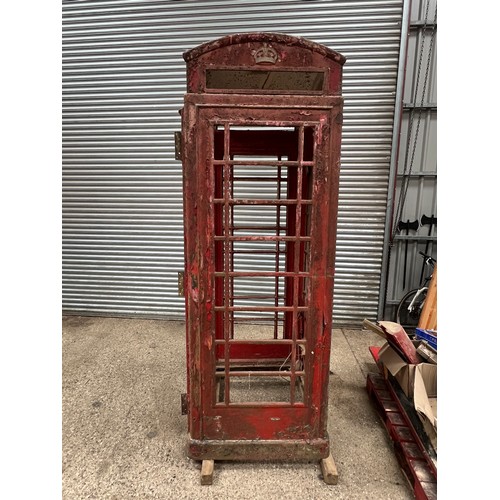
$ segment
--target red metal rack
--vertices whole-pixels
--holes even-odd
[[[367,377],[367,390],[370,397],[385,426],[390,438],[393,442],[396,456],[401,467],[414,492],[416,500],[432,500],[437,499],[437,469],[435,465],[413,425],[410,418],[391,383],[380,374],[370,373]],[[369,348],[376,361],[378,361],[378,348]]]

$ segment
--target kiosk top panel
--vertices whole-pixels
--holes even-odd
[[[231,35],[203,44],[184,53],[183,57],[187,63],[187,89],[189,93],[223,93],[264,94],[318,94],[339,95],[341,91],[342,66],[345,62],[345,56],[325,46],[306,39],[277,33],[244,33]]]

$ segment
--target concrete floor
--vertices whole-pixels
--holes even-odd
[[[185,328],[183,322],[67,316],[63,318],[62,340],[63,352],[63,500],[92,499],[126,500],[131,499],[267,499],[368,499],[373,500],[412,499],[413,495],[399,467],[384,428],[372,406],[365,390],[366,374],[377,369],[367,348],[371,345],[381,345],[381,339],[371,332],[356,330],[333,330],[330,385],[329,428],[332,455],[339,471],[339,485],[328,486],[320,478],[320,469],[317,463],[248,463],[216,462],[213,486],[200,486],[200,463],[188,459],[185,453],[187,417],[180,414],[180,396],[185,390]]]

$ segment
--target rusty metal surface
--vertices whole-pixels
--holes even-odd
[[[296,50],[287,51],[286,57],[282,57],[281,60],[296,56],[298,51],[297,48],[303,49],[307,52],[316,52],[325,58],[329,58],[340,64],[344,64],[346,59],[343,55],[325,46],[306,39],[305,38],[276,33],[270,33],[258,32],[256,33],[243,33],[230,35],[206,43],[185,52],[183,56],[186,62],[196,59],[209,52],[231,46],[249,43],[270,43],[283,45]]]
[[[325,75],[325,84],[321,90],[313,93],[341,95],[342,66],[345,62],[345,57],[338,53],[326,47],[303,38],[289,36],[280,34],[262,33],[248,33],[244,34],[230,35],[202,45],[184,53],[183,57],[187,63],[187,91],[193,93],[218,92],[206,85],[206,70],[222,69],[243,70],[268,70],[271,66],[273,70],[299,71],[299,70],[311,72],[313,70],[323,71]],[[256,94],[256,89],[248,89],[248,93]],[[228,93],[231,89],[225,88],[223,92]],[[262,91],[268,93],[273,93],[270,89]],[[239,87],[238,93],[245,92]],[[284,92],[279,90],[274,92],[280,94]],[[297,91],[302,94],[307,92]]]
[[[277,36],[253,34],[221,39],[188,53],[188,90],[183,111],[182,154],[183,164],[186,271],[185,275],[188,376],[189,428],[192,441],[191,456],[208,460],[223,456],[227,459],[269,459],[283,455],[280,444],[292,455],[307,459],[327,457],[328,452],[326,428],[328,373],[330,345],[340,146],[343,102],[339,95],[342,58],[307,43]],[[237,67],[264,67],[270,72],[284,63],[290,71],[320,68],[328,78],[328,82],[319,93],[314,86],[307,96],[289,92],[281,94],[263,87],[255,95],[238,87],[234,92],[213,91],[205,87],[206,69],[210,67]],[[248,278],[266,280],[275,284],[273,295],[240,294],[240,281]],[[264,270],[245,267],[240,259],[241,252],[274,256],[274,269]],[[260,183],[274,187],[255,197],[245,191],[247,179],[255,180],[256,166],[260,168]],[[262,224],[247,225],[238,213],[241,206],[253,207],[264,215]],[[240,325],[251,318],[261,325],[251,332]],[[239,248],[240,242],[251,242],[252,248]],[[261,306],[249,305],[257,296]]]

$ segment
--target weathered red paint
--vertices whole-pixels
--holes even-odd
[[[187,64],[187,91],[182,117],[185,248],[185,276],[187,348],[189,456],[196,459],[256,460],[263,459],[315,459],[329,456],[329,443],[327,431],[328,386],[340,147],[343,102],[341,92],[343,56],[315,42],[279,34],[253,33],[228,36],[200,46],[183,54]],[[243,312],[248,315],[239,319],[250,323],[263,316],[272,328],[267,338],[241,337],[240,324],[235,319]],[[244,296],[238,292],[238,279],[259,278],[274,284],[274,295],[261,292]],[[239,206],[247,210],[274,210],[274,225],[239,222]],[[241,269],[243,255],[265,256],[275,259],[274,270]],[[238,400],[239,383],[262,384],[263,400]],[[261,182],[277,193],[256,198],[240,191],[247,181]],[[280,385],[287,380],[287,393],[273,397],[265,392],[274,384]],[[263,306],[248,305],[248,300],[262,300]],[[240,246],[242,242],[251,243],[251,247]]]

